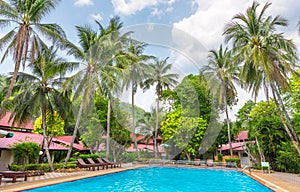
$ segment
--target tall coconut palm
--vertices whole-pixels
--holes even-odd
[[[74,100],[79,99],[80,103],[79,109],[77,113],[75,127],[73,133],[72,140],[65,161],[65,166],[66,166],[71,154],[74,143],[78,130],[81,116],[85,108],[87,108],[93,100],[93,98],[95,91],[104,92],[102,91],[107,91],[109,87],[114,88],[118,84],[118,80],[116,74],[120,72],[119,68],[112,64],[119,50],[121,45],[121,41],[116,39],[117,40],[112,41],[112,33],[106,34],[100,34],[88,26],[80,27],[82,26],[77,26],[80,48],[68,41],[65,46],[69,49],[68,54],[72,55],[81,62],[82,66],[78,72],[68,79],[66,83],[66,87],[72,87],[75,91],[74,96]],[[107,127],[109,133],[109,126],[108,128]],[[109,111],[108,114],[109,117]]]
[[[123,26],[123,24],[118,16],[115,17],[111,18],[108,27],[106,28],[103,27],[100,22],[95,21],[98,25],[100,30],[100,37],[102,37],[106,36],[112,44],[116,47],[118,47],[117,51],[115,53],[111,54],[112,60],[108,64],[112,66],[114,64],[122,69],[123,67],[122,63],[118,62],[121,60],[117,59],[121,56],[121,50],[127,46],[128,40],[128,35],[132,32],[125,33],[121,35],[120,31]],[[118,93],[120,90],[120,86],[119,82],[120,82],[122,78],[120,74],[117,74],[116,78],[119,78],[113,83],[110,82],[112,81],[105,81],[103,82],[102,91],[108,98],[107,120],[107,124],[106,147],[106,154],[107,158],[109,156],[110,148],[110,128],[111,106],[111,101],[113,93]],[[113,75],[115,74],[110,74]],[[106,82],[105,84],[103,83]]]
[[[124,58],[122,62],[125,63],[126,72],[123,80],[123,84],[127,90],[131,85],[131,91],[132,107],[131,111],[132,115],[132,121],[131,125],[132,125],[133,138],[136,150],[137,157],[139,160],[140,156],[136,138],[136,132],[135,111],[135,105],[134,98],[137,91],[138,85],[140,85],[145,78],[147,73],[146,69],[148,68],[144,62],[145,62],[151,58],[151,56],[145,55],[143,55],[144,47],[147,46],[143,43],[133,41],[129,47],[123,58]]]
[[[282,27],[287,26],[287,20],[278,15],[274,17],[270,16],[266,16],[265,12],[272,3],[266,3],[259,12],[258,8],[260,3],[254,2],[247,10],[245,15],[241,13],[234,16],[231,23],[227,24],[224,33],[227,42],[232,42],[233,50],[240,60],[243,65],[242,66],[240,77],[247,86],[248,90],[252,90],[254,96],[256,97],[259,90],[264,87],[268,94],[268,89],[272,90],[273,97],[281,118],[283,124],[292,142],[300,155],[300,151],[299,146],[300,144],[298,136],[280,95],[280,90],[283,89],[288,90],[288,76],[293,73],[298,67],[296,64],[297,59],[296,51],[296,47],[292,40],[286,39],[283,34],[276,31],[276,27]],[[285,123],[287,119],[289,126]]]
[[[7,58],[9,54],[12,54],[15,65],[13,75],[7,92],[5,98],[0,115],[5,111],[5,102],[10,96],[21,64],[25,67],[26,62],[29,61],[30,65],[34,65],[35,56],[37,51],[40,50],[46,46],[44,40],[46,39],[54,41],[65,39],[66,36],[62,28],[56,24],[44,24],[40,22],[44,19],[47,14],[56,7],[60,0],[11,0],[8,2],[1,0],[0,3],[0,14],[1,20],[0,24],[1,28],[6,27],[11,27],[8,33],[3,36],[0,40],[0,51],[3,51],[3,56],[0,62],[2,62]],[[30,62],[29,58],[30,55]]]
[[[69,63],[64,61],[63,59],[56,56],[57,51],[52,47],[49,49],[44,49],[40,52],[35,61],[30,74],[19,72],[17,76],[17,80],[13,89],[15,93],[14,97],[12,101],[13,106],[12,111],[12,116],[14,116],[14,122],[24,122],[30,117],[40,114],[42,115],[43,143],[46,155],[51,171],[54,171],[49,150],[49,143],[47,134],[46,119],[46,113],[52,113],[56,110],[63,114],[67,111],[65,107],[69,106],[70,102],[57,88],[61,87],[63,82],[63,77],[65,73],[73,69],[76,63]]]
[[[157,156],[157,134],[159,127],[159,101],[161,100],[162,94],[163,89],[169,89],[177,84],[177,79],[179,75],[178,74],[170,73],[168,72],[171,70],[172,64],[167,63],[168,56],[166,59],[162,60],[155,59],[155,62],[148,65],[149,67],[149,73],[146,79],[143,83],[144,90],[150,88],[150,86],[155,85],[156,95],[157,95],[156,104],[156,123],[154,133],[154,154],[156,158]]]
[[[230,149],[230,154],[233,158],[233,154],[231,140],[230,121],[228,113],[228,102],[233,103],[237,95],[237,93],[234,85],[233,80],[236,80],[235,75],[236,77],[237,69],[233,62],[231,53],[226,47],[223,51],[222,45],[220,45],[219,50],[210,50],[208,58],[208,64],[203,67],[202,71],[207,80],[210,92],[213,98],[217,99],[220,106],[224,107],[226,116],[228,138]]]

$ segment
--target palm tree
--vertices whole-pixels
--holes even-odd
[[[157,97],[156,102],[156,123],[154,133],[154,154],[156,158],[157,156],[157,132],[159,128],[159,101],[161,100],[162,94],[163,89],[169,89],[177,84],[177,79],[179,75],[177,74],[172,73],[168,73],[172,66],[172,64],[168,64],[167,62],[168,56],[165,60],[160,60],[156,59],[155,62],[149,65],[149,74],[146,78],[146,79],[143,83],[144,90],[151,88],[149,87],[155,84],[155,88]]]
[[[296,46],[292,41],[285,38],[282,33],[276,32],[276,27],[282,27],[287,26],[287,20],[279,16],[274,17],[265,15],[266,10],[272,3],[266,3],[260,12],[258,11],[259,3],[253,2],[252,6],[247,9],[246,14],[241,13],[234,16],[231,23],[227,24],[224,33],[227,42],[231,41],[232,43],[234,53],[236,54],[243,65],[242,66],[240,77],[243,81],[248,89],[248,90],[252,90],[253,95],[256,97],[260,89],[264,87],[268,98],[268,89],[272,90],[273,97],[282,122],[292,142],[300,155],[299,143],[299,138],[296,132],[293,124],[285,107],[280,94],[280,89],[289,90],[288,79],[288,75],[293,74],[297,68],[296,62],[298,58],[296,54]],[[287,119],[289,126],[285,123]]]
[[[81,116],[84,110],[93,102],[93,98],[95,91],[103,92],[115,87],[118,85],[118,80],[116,74],[120,72],[120,69],[112,64],[120,48],[120,40],[115,39],[113,42],[112,37],[113,33],[103,34],[101,29],[101,34],[99,34],[88,26],[80,27],[82,26],[76,26],[78,32],[80,48],[67,41],[65,46],[69,49],[68,54],[72,55],[81,62],[82,66],[79,71],[67,80],[66,87],[72,87],[75,91],[73,100],[80,99],[80,105],[77,115],[71,143],[66,157],[64,166],[66,166],[71,154],[73,146],[78,130]],[[107,130],[109,135],[109,120]],[[110,94],[110,92],[106,92],[106,94]],[[110,115],[108,110],[108,112],[108,118]],[[100,29],[103,26],[99,25]]]
[[[47,134],[46,119],[46,113],[53,114],[55,110],[61,113],[65,113],[67,111],[65,107],[69,106],[69,101],[57,88],[61,87],[65,73],[72,69],[77,63],[69,63],[64,61],[63,59],[56,56],[57,51],[52,47],[48,49],[43,49],[39,54],[33,65],[31,74],[19,72],[17,76],[17,80],[13,90],[16,94],[12,101],[13,107],[12,112],[12,116],[15,115],[13,123],[18,122],[23,122],[27,120],[29,116],[34,116],[41,113],[42,117],[43,144],[48,161],[51,171],[54,171],[50,154],[49,149],[49,143]]]
[[[136,138],[136,132],[135,111],[134,97],[137,91],[138,85],[142,83],[146,76],[147,71],[146,70],[147,68],[145,63],[143,63],[151,58],[152,57],[147,55],[143,55],[144,47],[147,46],[143,43],[133,41],[132,43],[125,54],[124,60],[121,62],[124,63],[129,66],[125,66],[126,68],[126,74],[123,81],[124,85],[128,90],[131,85],[131,90],[132,108],[131,112],[132,114],[132,129],[134,142],[136,150],[137,157],[139,160],[140,156]]]
[[[207,80],[210,90],[212,97],[217,99],[219,104],[224,107],[226,115],[228,138],[230,149],[230,154],[232,159],[233,155],[231,140],[230,121],[228,113],[228,102],[232,103],[236,97],[237,93],[234,85],[232,80],[236,80],[235,75],[236,77],[237,67],[233,64],[231,52],[226,47],[224,51],[221,44],[219,50],[209,50],[208,63],[202,70]]]
[[[47,46],[41,37],[45,37],[50,40],[55,41],[65,39],[66,36],[62,28],[56,24],[42,24],[41,22],[47,14],[57,6],[59,0],[10,0],[10,4],[2,0],[0,3],[0,14],[1,18],[0,27],[12,27],[11,30],[0,39],[0,51],[4,51],[1,61],[2,62],[7,58],[10,53],[12,53],[15,66],[11,81],[4,100],[1,107],[0,116],[5,110],[5,102],[10,97],[21,63],[24,68],[29,56],[30,56],[30,65],[31,67],[34,63],[36,52]]]
[[[104,37],[104,36],[108,37],[109,41],[117,48],[115,53],[109,55],[113,58],[108,64],[111,66],[115,63],[118,67],[123,68],[122,63],[120,63],[119,58],[122,56],[121,51],[127,45],[128,39],[128,35],[132,32],[125,33],[121,35],[120,31],[123,25],[123,24],[118,16],[112,18],[111,19],[107,28],[104,28],[101,24],[101,23],[96,21],[99,27],[100,31],[100,37]],[[112,81],[107,81],[103,80],[102,92],[107,96],[108,100],[107,119],[106,150],[106,154],[107,158],[109,156],[110,146],[110,129],[111,123],[110,125],[111,111],[111,101],[113,93],[118,93],[120,90],[120,83],[119,85],[120,80],[116,80],[116,81],[112,83]],[[122,78],[120,74],[118,72],[116,78],[121,79],[123,79]],[[113,74],[115,72],[110,71],[112,76],[117,74]]]

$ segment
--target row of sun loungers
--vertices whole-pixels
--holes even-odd
[[[0,163],[0,184],[1,186],[2,177],[7,178],[12,178],[12,182],[15,183],[17,178],[24,177],[24,181],[27,181],[28,172],[18,171],[10,171],[1,161]]]
[[[82,159],[77,159],[77,167],[86,169],[91,170],[100,170],[100,168],[104,169],[108,169],[110,167],[112,168],[121,167],[121,163],[117,162],[111,162],[106,158],[97,158],[95,159],[99,162],[95,162],[92,158],[87,158],[87,163]]]

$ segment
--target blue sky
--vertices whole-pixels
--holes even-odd
[[[135,30],[134,36],[146,41],[150,44],[147,53],[163,58],[170,56],[170,62],[174,63],[174,70],[183,76],[189,73],[197,73],[199,68],[206,63],[206,54],[208,49],[218,48],[223,41],[222,32],[226,23],[236,14],[241,12],[244,13],[247,7],[252,4],[252,1],[246,0],[146,0],[62,0],[59,5],[45,20],[45,22],[54,22],[62,26],[66,33],[70,41],[76,43],[78,40],[76,34],[75,25],[91,25],[96,27],[94,23],[94,19],[99,20],[106,27],[110,18],[116,15],[120,16],[125,29]],[[300,38],[297,32],[297,24],[300,16],[299,13],[300,1],[296,0],[273,0],[270,8],[268,14],[276,15],[278,14],[288,19],[289,23],[289,27],[284,30],[286,36],[293,39],[299,49],[300,45]],[[0,65],[0,74],[14,70],[9,59]],[[136,96],[142,98],[137,102],[140,107],[144,103],[149,103],[149,98],[154,98],[154,92],[147,96]],[[247,93],[241,92],[243,100],[248,99]],[[4,34],[6,30],[0,30],[0,37]],[[258,0],[262,5],[266,0]]]

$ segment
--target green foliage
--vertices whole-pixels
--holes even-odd
[[[137,156],[137,154],[133,152],[126,152],[122,153],[119,159],[121,162],[134,162],[132,161],[136,160]]]
[[[217,154],[218,160],[218,161],[222,161],[223,159],[223,154],[219,153]]]
[[[39,151],[41,150],[39,145],[33,142],[25,142],[21,143],[17,143],[13,145],[10,149],[12,150],[14,158],[14,161],[18,164],[22,164],[35,163],[38,159],[39,155]]]
[[[136,121],[137,121],[144,118],[145,110],[135,105],[135,109],[134,113]],[[132,108],[131,104],[123,102],[120,102],[120,107],[123,112],[124,110],[124,114],[126,111],[129,117],[129,114],[131,114]]]
[[[10,166],[10,170],[15,171],[22,171],[39,170],[43,170],[45,172],[49,172],[50,170],[50,168],[48,164],[27,164],[22,166],[20,165],[13,164],[11,165]],[[53,166],[54,170],[62,169],[63,167],[63,163],[54,163]],[[72,168],[73,169],[77,167],[77,164],[69,163],[67,165],[68,170],[70,168]]]
[[[128,125],[127,119],[129,114],[125,111],[121,109],[119,100],[117,99],[112,99],[112,107],[111,116],[110,133],[110,137],[115,140],[115,141],[121,145],[129,146],[127,144],[131,143],[130,132],[127,126],[125,125]],[[104,97],[100,96],[96,96],[95,100],[95,104],[100,125],[102,126],[105,132],[106,132],[107,126],[107,111],[108,99]]]
[[[49,110],[46,114],[46,119],[47,135],[54,137],[63,135],[65,134],[64,129],[64,125],[65,125],[64,121],[59,114],[55,111],[52,114]],[[42,116],[39,116],[36,120],[34,124],[34,133],[42,134],[43,133],[42,124]]]
[[[207,128],[211,113],[210,98],[209,92],[207,88],[207,83],[203,75],[187,75],[182,81],[174,90],[173,92],[169,90],[168,91],[164,91],[162,95],[165,100],[170,102],[172,106],[166,116],[165,120],[161,125],[161,132],[165,142],[167,142],[172,147],[168,149],[171,154],[173,150],[177,150],[174,147],[175,147],[179,148],[184,151],[186,156],[198,156],[197,152],[200,147],[201,142]]]
[[[249,120],[249,115],[252,109],[255,105],[255,104],[252,100],[248,100],[239,110],[237,113],[236,117],[237,117],[236,123],[236,127],[241,128],[246,128],[247,130],[247,123],[246,125],[248,118]]]
[[[240,167],[240,159],[238,158],[226,158],[225,161],[228,162],[235,162],[238,167]]]
[[[24,166],[19,165],[15,164],[13,164],[9,166],[9,170],[14,171],[24,171]]]
[[[200,117],[197,118],[193,117],[182,117],[180,108],[177,109],[167,114],[166,120],[162,123],[161,129],[162,135],[164,139],[165,142],[171,141],[175,146],[185,150],[188,154],[193,155],[195,155],[196,151],[199,149],[202,138],[203,137],[207,127],[207,122]]]
[[[78,156],[80,157],[78,158],[84,159],[82,160],[86,160],[88,158],[92,158],[94,160],[99,157],[97,154],[82,154]]]
[[[266,157],[266,160],[269,161],[272,166],[276,169],[276,166],[273,166],[276,157],[282,141],[287,141],[288,137],[284,129],[279,116],[274,102],[272,101],[266,102],[268,101],[263,101],[257,103],[252,109],[249,115],[248,125],[249,127],[249,133],[250,139],[255,139],[256,136],[258,140],[262,151]]]
[[[291,142],[281,142],[281,147],[276,158],[276,167],[281,171],[295,173],[300,173],[300,158],[296,150]]]

